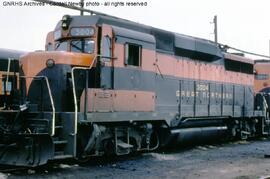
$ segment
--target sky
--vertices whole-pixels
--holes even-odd
[[[85,0],[85,2],[97,2],[101,3],[108,2],[147,2],[147,6],[143,7],[118,7],[90,6],[84,7],[89,9],[98,11],[144,24],[175,32],[211,40],[214,40],[214,26],[210,23],[216,14],[218,18],[218,41],[223,44],[260,54],[269,55],[270,27],[270,20],[269,22],[270,12],[269,10],[270,4],[269,0],[204,0],[112,0]],[[34,6],[15,6],[7,5],[7,2],[33,2],[30,0],[0,0],[0,48],[6,48],[27,51],[44,50],[46,36],[48,32],[53,30],[57,23],[65,14],[78,15],[78,11],[71,10],[63,8],[48,5],[40,7]],[[80,0],[56,0],[63,2],[77,2]]]

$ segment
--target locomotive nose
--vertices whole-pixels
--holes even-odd
[[[22,75],[26,82],[26,91],[28,92],[31,84],[33,80],[38,78],[42,76],[48,77],[51,76],[54,78],[49,80],[58,80],[59,75],[66,75],[62,73],[64,71],[68,72],[72,67],[76,66],[87,67],[91,67],[96,64],[93,63],[95,59],[94,55],[92,54],[73,53],[69,52],[33,52],[25,55],[20,59],[20,63],[22,71]]]

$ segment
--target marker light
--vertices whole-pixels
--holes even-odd
[[[95,32],[94,28],[88,27],[84,27],[86,28],[71,28],[70,34],[72,35],[70,36],[93,36]]]

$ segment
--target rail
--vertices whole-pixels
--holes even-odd
[[[31,78],[35,79],[37,78],[41,78],[45,79],[46,84],[48,91],[51,104],[52,108],[52,109],[53,114],[52,112],[53,117],[52,115],[51,127],[52,129],[50,135],[53,136],[55,135],[55,112],[56,114],[55,109],[55,107],[53,99],[51,90],[48,78],[45,76],[20,76],[20,78],[26,78],[24,79]]]

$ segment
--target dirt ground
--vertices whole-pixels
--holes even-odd
[[[192,179],[196,178],[215,179],[220,179],[233,178],[237,179],[270,178],[270,158],[265,158],[265,154],[270,154],[270,140],[261,140],[259,141],[248,141],[232,142],[224,144],[219,144],[199,146],[179,149],[164,153],[165,152],[146,153],[134,156],[122,157],[116,160],[108,160],[104,158],[99,158],[87,163],[82,164],[70,163],[62,163],[50,165],[39,169],[23,171],[24,172],[1,173],[0,177],[3,178],[70,178],[118,178],[145,178],[149,179],[154,178],[181,178]]]

